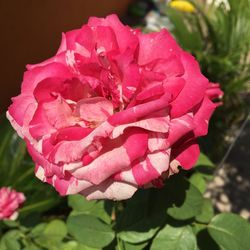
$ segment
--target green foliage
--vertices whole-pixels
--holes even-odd
[[[118,232],[117,236],[123,241],[132,244],[138,244],[152,240],[162,227],[168,223],[177,224],[178,226],[183,224],[190,223],[190,221],[194,221],[195,216],[201,213],[203,202],[203,198],[198,189],[193,186],[190,182],[180,175],[172,177],[168,180],[163,188],[159,190],[157,189],[141,190],[136,193],[133,198],[127,201],[122,211],[119,215],[117,219],[116,229]]]
[[[204,198],[203,203],[202,209],[200,214],[199,214],[195,217],[196,221],[200,222],[201,223],[209,223],[212,218],[214,215],[214,211],[213,206],[211,201],[207,199],[205,199]]]
[[[211,221],[208,226],[208,231],[213,239],[217,242],[221,249],[234,250],[238,250],[247,249],[249,248],[250,240],[250,225],[247,221],[240,217],[234,214],[228,213],[223,213],[214,217]]]
[[[101,248],[111,243],[114,238],[114,233],[110,226],[106,224],[100,220],[96,217],[91,215],[81,214],[77,214],[79,215],[71,215],[68,217],[67,224],[68,229],[70,234],[75,237],[75,239],[79,241],[79,242],[87,245],[88,246],[97,248]]]
[[[182,250],[194,250],[198,249],[197,247],[196,238],[190,226],[177,227],[173,227],[169,225],[166,225],[157,235],[154,239],[152,243],[151,250],[166,250],[164,249],[173,250],[177,250],[175,249]]]
[[[148,242],[145,242],[137,244],[133,244],[123,241],[121,243],[120,241],[117,247],[117,250],[121,250],[119,249],[126,250],[140,250],[145,249],[148,244]]]
[[[93,215],[99,218],[105,222],[109,224],[111,221],[111,216],[110,218],[112,202],[108,201],[87,201],[83,196],[79,195],[70,195],[68,198],[68,204],[73,210],[73,214],[88,214]]]
[[[0,244],[0,250],[20,250],[21,248],[19,241],[18,241],[21,237],[21,232],[17,230],[11,230],[5,234],[2,238]]]
[[[189,182],[183,178],[179,178],[179,176],[177,177],[173,177],[166,186],[169,187],[168,191],[172,190],[171,194],[170,196],[172,201],[174,201],[173,205],[171,207],[167,208],[167,213],[172,217],[179,220],[185,220],[190,219],[197,215],[201,213],[202,206],[203,202],[203,198],[202,195],[198,189],[193,185]]]
[[[137,192],[133,198],[126,202],[120,209],[122,209],[120,213],[117,213],[117,221],[116,228],[118,232],[118,237],[125,242],[132,243],[136,244],[141,243],[150,239],[155,235],[157,231],[164,222],[165,218],[164,217],[165,213],[164,208],[159,210],[158,208],[154,206],[153,194],[151,190],[147,190],[144,194],[140,191]],[[150,204],[151,199],[153,204]],[[160,215],[163,214],[163,216]]]
[[[204,193],[206,189],[206,185],[207,185],[206,181],[202,174],[201,174],[197,172],[198,173],[193,174],[190,179],[190,182],[202,193]]]
[[[53,219],[46,222],[38,223],[32,227],[27,227],[17,222],[4,221],[4,223],[0,226],[5,228],[0,243],[0,250],[16,250],[20,249],[31,250],[101,250],[110,250],[114,249],[119,250],[136,250],[149,249],[156,250],[165,249],[196,250],[194,249],[206,250],[210,249],[217,250],[221,249],[230,250],[247,249],[250,243],[250,224],[245,220],[234,214],[224,214],[214,215],[213,207],[210,200],[204,199],[198,188],[197,188],[187,179],[180,175],[172,177],[166,181],[166,185],[161,189],[150,189],[138,191],[130,200],[122,202],[112,202],[107,204],[103,201],[88,201],[80,195],[69,196],[68,203],[73,209],[67,219],[66,224],[63,220],[57,219]]]
[[[69,242],[61,244],[60,248],[61,246],[60,250],[97,250],[99,249],[89,247],[81,244],[75,241],[69,241]]]
[[[27,199],[24,205],[19,212],[20,212],[21,216],[29,215],[33,212],[42,212],[46,211],[51,208],[59,202],[59,197],[57,193],[50,186],[43,183],[34,176],[34,164],[28,155],[26,151],[26,147],[24,141],[18,137],[16,133],[12,129],[7,121],[2,119],[1,121],[0,134],[1,139],[0,146],[0,186],[6,186],[11,187],[18,191],[20,191],[24,193]]]
[[[199,156],[198,160],[195,166],[196,168],[200,167],[213,168],[215,167],[214,163],[203,153],[201,152]]]
[[[43,224],[39,224],[39,226],[42,225],[41,227],[36,229],[36,230],[31,231],[31,235],[33,236],[36,243],[41,246],[47,248],[45,247],[49,248],[51,246],[60,246],[60,243],[64,238],[67,234],[67,230],[66,226],[64,222],[60,220],[54,220],[49,223],[45,225]]]
[[[201,152],[198,160],[194,168],[194,172],[190,178],[189,181],[202,193],[204,193],[206,189],[207,183],[207,181],[209,181],[213,179],[213,174],[215,167],[214,163],[203,153]]]

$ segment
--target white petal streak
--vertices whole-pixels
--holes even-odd
[[[149,135],[148,144],[148,148],[151,153],[155,151],[159,151],[167,149],[169,146],[169,144],[166,138],[166,134],[162,133],[150,133]]]
[[[160,152],[153,154],[149,154],[148,157],[151,163],[154,168],[159,174],[160,175],[165,171],[167,171],[169,167],[170,149],[168,149],[168,150],[163,153],[164,152]]]
[[[118,172],[129,166],[131,162],[126,150],[123,146],[116,148],[101,155],[89,164],[82,168],[77,169],[76,171],[72,172],[72,175],[78,179],[83,179],[89,181],[93,183],[98,184],[109,177],[109,176]]]
[[[131,198],[138,188],[134,185],[132,185],[127,183],[116,181],[111,180],[108,180],[96,186],[94,186],[80,193],[83,195],[89,200],[98,199],[106,199],[119,200],[123,200]]]
[[[115,127],[112,133],[112,138],[116,138],[123,133],[124,130],[129,127],[138,127],[151,131],[159,132],[164,133],[168,132],[169,128],[169,121],[168,117],[161,117],[159,118],[150,118],[136,122],[131,123]]]

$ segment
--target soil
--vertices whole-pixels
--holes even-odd
[[[205,194],[206,198],[212,198],[212,200],[216,210],[219,212],[233,212],[239,214],[246,219],[250,220],[250,194],[249,196],[250,188],[250,114],[240,132],[239,130],[239,135],[236,139],[232,145],[229,153],[224,162],[219,167],[215,174],[215,178],[209,183],[208,188]]]

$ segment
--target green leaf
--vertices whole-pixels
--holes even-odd
[[[148,242],[146,242],[138,244],[133,244],[126,242],[122,242],[121,245],[122,243],[122,248],[120,249],[129,250],[141,250],[145,248],[148,244]]]
[[[80,212],[89,212],[95,206],[96,202],[97,201],[89,201],[85,199],[86,198],[81,195],[72,195],[68,196],[68,205],[74,210]]]
[[[179,220],[185,220],[190,219],[201,213],[203,204],[203,197],[199,190],[193,186],[193,185],[180,175],[176,175],[167,180],[164,188],[160,189],[139,190],[130,200],[126,201],[125,209],[122,212],[117,218],[117,226],[118,236],[125,241],[132,243],[137,243],[148,240],[154,236],[158,229],[164,225],[169,219],[169,215],[173,218]]]
[[[78,243],[75,241],[69,241],[71,242],[64,243],[60,245],[60,249],[63,250],[76,250],[77,249]]]
[[[198,173],[194,173],[190,178],[189,181],[202,193],[204,193],[205,192],[207,183],[206,182],[202,174],[201,174],[197,172]]]
[[[41,249],[34,245],[30,245],[26,247],[22,250],[41,250]]]
[[[81,195],[70,195],[68,198],[68,205],[74,210],[74,214],[80,213],[89,214],[98,217],[107,223],[110,223],[111,221],[111,216],[110,218],[111,211],[109,206],[108,208],[108,201],[90,201],[86,200],[86,198]]]
[[[30,233],[31,236],[35,238],[36,237],[40,236],[43,232],[45,229],[47,224],[45,223],[41,223],[39,224],[33,228],[32,229]]]
[[[65,237],[67,234],[67,230],[66,226],[64,222],[60,220],[54,220],[47,224],[42,223],[37,226],[31,231],[30,235],[34,238],[36,243],[41,246],[46,248],[57,249],[61,242]]]
[[[214,240],[222,249],[231,250],[242,250],[249,249],[250,243],[250,226],[249,222],[237,215],[230,213],[223,213],[214,217],[208,226],[208,231],[211,236]]]
[[[73,250],[101,250],[101,248],[93,248],[82,244],[78,244],[77,248]]]
[[[77,215],[71,215],[68,217],[67,224],[68,229],[69,233],[73,236],[81,243],[88,246],[96,248],[101,248],[108,245],[110,243],[111,243],[115,236],[110,226],[102,222],[102,221],[95,217],[91,215],[81,214]]]
[[[58,242],[60,241],[64,239],[64,238],[67,234],[67,228],[64,222],[60,220],[53,220],[49,224],[48,223],[44,229],[43,234],[49,238],[54,239],[52,240]]]
[[[21,248],[19,241],[21,234],[21,232],[17,230],[13,230],[9,231],[2,237],[0,245],[0,249],[3,250],[20,250]]]
[[[60,250],[101,250],[99,249],[90,247],[77,243],[79,242],[73,241],[69,241],[71,242],[64,243],[60,245]]]
[[[166,184],[167,187],[166,187],[169,192],[168,199],[174,204],[168,208],[167,209],[167,214],[174,218],[175,219],[182,220],[186,220],[196,216],[196,215],[200,214],[202,209],[203,203],[203,197],[199,190],[193,185],[185,179],[178,176],[179,177],[171,177]]]
[[[197,249],[197,245],[195,236],[190,226],[180,227],[173,227],[169,225],[166,225],[157,235],[154,239],[152,243],[151,250],[181,250],[195,250]]]
[[[202,208],[202,212],[198,215],[195,217],[196,221],[203,223],[209,223],[213,216],[214,216],[214,212],[213,205],[211,201],[212,200],[206,199],[204,199]]]
[[[146,219],[146,218],[143,220],[139,220],[141,221],[136,222],[126,229],[126,231],[122,231],[118,233],[118,237],[124,241],[126,242],[133,243],[140,243],[146,241],[150,239],[155,235],[159,228],[158,224],[154,222],[157,222],[153,219],[155,218],[150,218]]]
[[[140,190],[134,195],[132,199],[126,201],[125,207],[121,214],[118,213],[117,222],[116,228],[118,232],[118,237],[124,241],[131,243],[140,243],[144,241],[148,240],[154,236],[158,230],[164,223],[166,215],[165,208],[163,208],[159,212],[159,203],[155,200],[155,193],[160,190],[151,189],[149,190]]]
[[[214,168],[215,166],[212,162],[205,154],[201,152],[198,160],[195,166],[197,167],[200,166],[204,166]]]

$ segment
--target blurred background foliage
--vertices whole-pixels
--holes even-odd
[[[44,185],[41,181],[34,177],[34,164],[27,152],[25,143],[16,133],[9,124],[6,118],[2,117],[1,121],[0,132],[1,143],[0,144],[0,186],[9,186],[15,189],[25,193],[28,198],[21,210],[21,217],[28,216],[33,213],[41,213],[47,211],[60,202],[60,198],[53,188],[48,185]]]
[[[250,0],[207,1],[155,0],[147,1],[139,0],[130,6],[127,22],[143,28],[145,32],[156,31],[164,27],[168,28],[182,47],[194,55],[200,63],[202,71],[208,79],[214,82],[219,82],[224,92],[223,105],[216,112],[211,121],[209,135],[202,139],[201,143],[203,152],[193,170],[187,173],[184,171],[168,180],[164,188],[159,190],[154,189],[140,190],[130,200],[121,202],[105,201],[87,201],[81,196],[77,195],[60,198],[53,188],[34,177],[34,165],[26,151],[25,144],[14,132],[6,120],[2,117],[0,129],[0,186],[8,186],[25,193],[27,200],[21,209],[18,221],[0,221],[0,250],[47,250],[95,250],[99,249],[110,250],[140,250],[145,249],[162,250],[192,250],[196,249],[205,250],[248,250],[250,243],[250,226],[248,222],[236,214],[228,213],[217,214],[211,201],[204,197],[208,182],[213,178],[216,163],[221,160],[237,129],[249,111],[249,88],[250,75],[249,66],[250,26]]]

